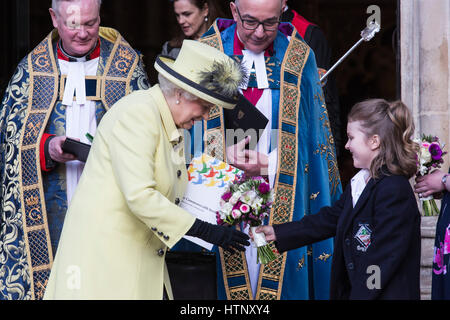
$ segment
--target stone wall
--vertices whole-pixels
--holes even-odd
[[[450,146],[449,116],[450,91],[449,80],[450,75],[449,52],[449,45],[450,33],[449,29],[450,13],[450,0],[400,0],[401,62],[401,98],[412,111],[416,127],[416,136],[419,137],[421,133],[436,135],[440,137],[443,142]],[[431,287],[431,273],[436,217],[423,217],[422,224],[421,299],[430,299]],[[447,155],[442,170],[448,170],[449,164],[449,155]]]

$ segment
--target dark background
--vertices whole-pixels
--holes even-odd
[[[360,39],[360,33],[370,15],[366,11],[369,5],[378,5],[381,10],[381,30],[372,41],[362,43],[334,72],[339,92],[343,137],[346,137],[346,116],[353,104],[364,99],[377,97],[392,100],[399,98],[399,58],[397,27],[398,13],[398,0],[289,0],[288,5],[309,20],[322,28],[333,51],[333,62],[338,60],[352,45]],[[143,54],[147,72],[153,85],[156,81],[156,73],[153,67],[154,58],[160,53],[163,43],[171,38],[177,25],[169,0],[103,0],[101,13],[102,25],[117,29],[132,46]],[[51,4],[51,0],[3,0],[0,16],[1,51],[3,55],[0,65],[0,92],[3,97],[3,92],[19,61],[45,37],[53,29],[48,11]],[[342,180],[345,185],[355,172],[349,153],[345,151],[339,159],[339,164]],[[231,17],[228,0],[218,0],[227,17]]]

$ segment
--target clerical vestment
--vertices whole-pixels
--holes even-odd
[[[291,24],[281,23],[270,55],[265,57],[268,81],[272,99],[271,110],[271,130],[276,132],[276,140],[271,143],[270,150],[277,149],[277,165],[274,185],[275,199],[268,223],[275,224],[298,220],[304,216],[318,212],[321,207],[330,205],[336,201],[342,192],[330,125],[319,79],[314,54]],[[333,245],[332,238],[309,246],[296,249],[278,256],[276,260],[266,265],[259,265],[256,293],[252,291],[246,253],[231,254],[218,248],[213,249],[217,252],[218,294],[219,299],[325,299],[329,299],[329,280]],[[210,113],[208,121],[204,121],[201,126],[195,126],[191,133],[191,156],[205,152],[221,160],[226,160],[223,110],[215,106]],[[217,48],[238,61],[242,61],[243,56],[235,54],[236,26],[232,20],[218,19],[200,41]],[[181,250],[193,250],[193,246],[183,239],[175,248]],[[251,87],[253,81],[256,76],[251,74],[248,86]]]
[[[0,299],[42,299],[54,257],[53,248],[57,242],[67,208],[65,165],[60,165],[49,173],[41,172],[40,142],[44,134],[66,135],[66,106],[62,104],[64,89],[67,79],[61,73],[56,53],[58,34],[55,29],[26,57],[19,64],[7,88],[0,111],[0,180],[1,184],[0,205]],[[147,75],[144,70],[141,57],[116,30],[100,27],[100,53],[96,76],[86,77],[86,98],[95,103],[95,115],[97,123],[106,111],[118,100],[132,91],[149,87]]]

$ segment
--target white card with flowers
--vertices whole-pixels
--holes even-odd
[[[216,213],[220,210],[221,197],[227,188],[238,176],[244,174],[241,170],[203,153],[202,155],[194,158],[189,166],[187,171],[188,175],[188,186],[180,206],[199,219],[213,224],[217,224],[217,220]],[[183,237],[209,250],[211,250],[214,245],[198,238],[189,236]]]

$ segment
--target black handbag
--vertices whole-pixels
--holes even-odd
[[[170,279],[174,300],[217,300],[217,284],[216,261],[216,254],[213,252],[201,252],[179,251],[167,251],[165,258]]]

